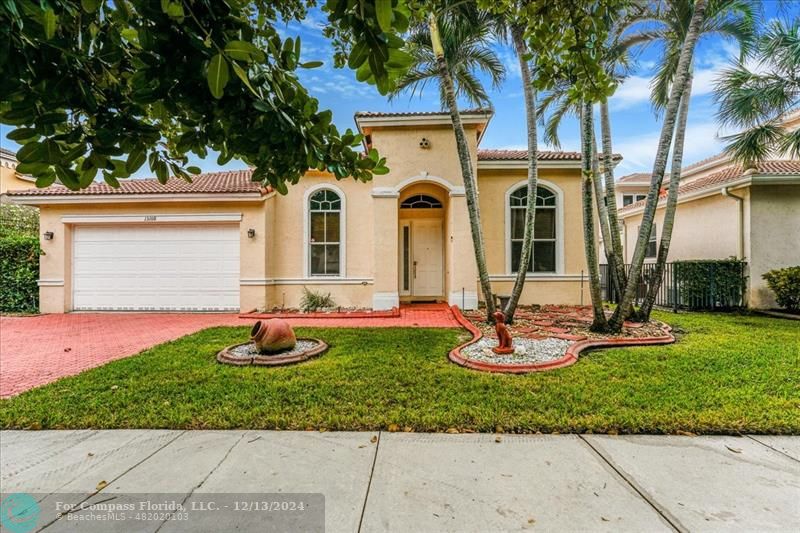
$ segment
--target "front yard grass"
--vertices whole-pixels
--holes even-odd
[[[332,348],[320,358],[297,366],[277,368],[237,367],[217,364],[214,354],[223,347],[247,339],[249,327],[208,329],[0,402],[0,428],[173,428],[196,429],[226,428],[443,431],[453,428],[463,431],[653,433],[800,433],[800,329],[797,322],[759,316],[688,313],[661,313],[656,317],[672,324],[680,340],[676,345],[603,350],[586,353],[576,365],[555,371],[518,376],[479,373],[450,363],[445,356],[463,333],[452,329],[298,329],[298,335],[324,338]]]

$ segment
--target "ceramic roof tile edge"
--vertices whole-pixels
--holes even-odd
[[[262,196],[272,191],[270,187],[265,188],[259,183],[251,181],[252,169],[241,169],[204,173],[194,176],[191,184],[179,178],[171,177],[167,184],[161,184],[154,178],[121,180],[119,188],[114,188],[102,182],[96,182],[89,187],[78,191],[73,191],[63,186],[58,185],[40,189],[27,189],[7,192],[10,197],[71,196],[85,197],[90,196],[158,195],[217,194],[230,194],[257,193]]]
[[[764,161],[758,164],[755,172],[744,172],[741,166],[731,166],[715,173],[697,179],[680,186],[678,192],[679,199],[691,193],[704,190],[712,191],[717,187],[723,186],[745,176],[782,175],[790,176],[795,174],[800,175],[800,160],[784,159],[778,159]],[[626,214],[637,211],[645,205],[646,200],[642,200],[619,209],[620,214]],[[660,199],[666,198],[667,192],[662,188],[659,194]]]
[[[240,169],[204,173],[194,176],[192,184],[172,176],[166,185],[162,185],[154,178],[120,180],[120,188],[114,188],[102,182],[97,182],[85,189],[74,191],[60,185],[56,185],[41,189],[32,188],[8,192],[9,196],[18,197],[31,197],[52,196],[67,197],[143,195],[180,194],[225,194],[258,193],[262,195],[268,194],[273,189],[262,187],[260,183],[251,182],[252,169]],[[488,149],[478,151],[479,160],[495,161],[514,160],[527,160],[527,150],[498,150]],[[538,159],[545,161],[580,161],[580,152],[540,151]]]
[[[519,150],[489,149],[478,149],[478,160],[486,161],[497,160],[528,160],[528,150]],[[557,151],[539,150],[537,160],[558,160],[581,161],[581,156],[580,152],[572,151]],[[621,154],[614,154],[614,160],[618,161],[622,159]]]
[[[354,113],[355,118],[365,117],[378,118],[409,117],[450,116],[449,112],[441,111],[398,112],[364,111],[358,111]],[[458,114],[465,115],[475,114],[488,115],[494,115],[494,110],[487,108],[475,108],[460,110]]]

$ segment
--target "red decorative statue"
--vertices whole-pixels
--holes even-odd
[[[495,328],[498,340],[498,346],[492,349],[495,354],[509,354],[514,352],[512,337],[505,324],[505,317],[504,313],[498,310],[493,315],[495,322]]]

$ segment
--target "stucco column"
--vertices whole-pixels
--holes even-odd
[[[373,304],[373,309],[388,309],[399,306],[398,273],[398,192],[392,188],[375,187],[372,192],[374,216],[372,222],[374,235]]]
[[[462,187],[457,187],[450,191],[450,199],[448,213],[448,235],[446,235],[446,243],[448,250],[448,274],[447,279],[448,303],[464,309],[477,309],[478,305],[477,279],[478,275],[477,266],[475,261],[465,194]]]

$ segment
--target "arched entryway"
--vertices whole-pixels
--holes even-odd
[[[418,182],[401,189],[398,199],[399,232],[398,239],[398,290],[401,301],[441,301],[447,299],[447,293],[445,276],[446,254],[445,238],[447,219],[446,214],[449,199],[448,191],[435,183],[427,182]]]

